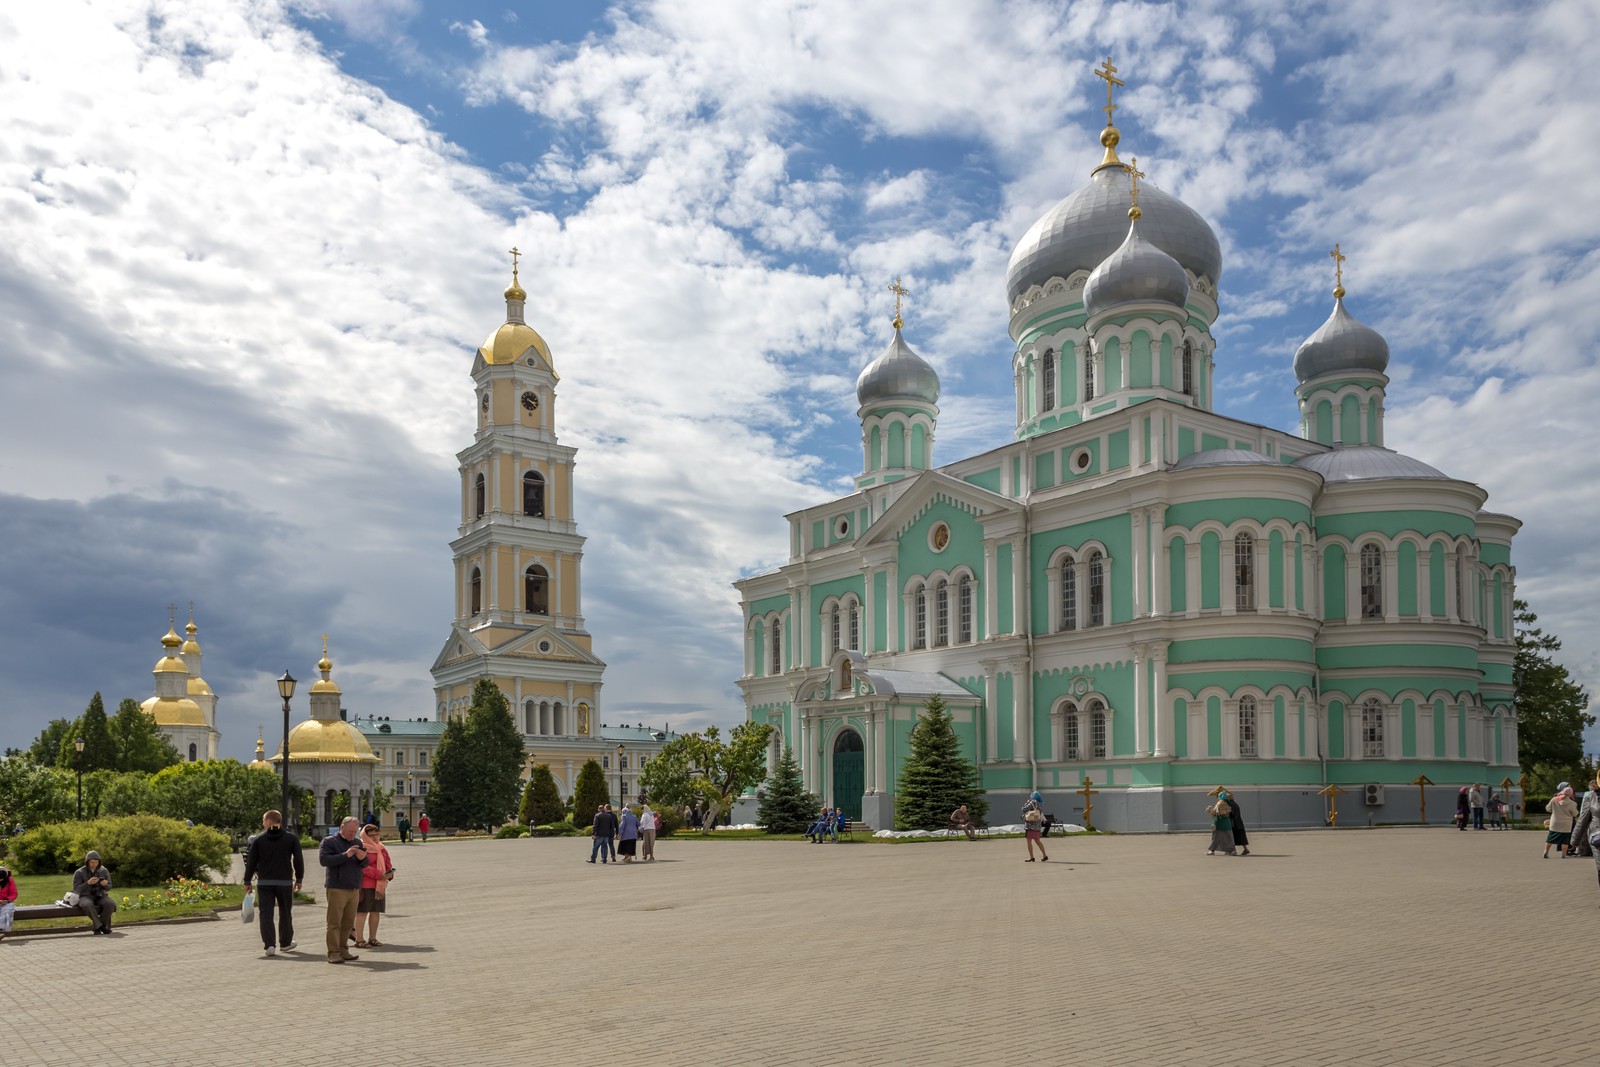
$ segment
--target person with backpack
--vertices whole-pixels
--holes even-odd
[[[1210,856],[1220,852],[1225,855],[1236,855],[1232,817],[1232,807],[1220,794],[1213,805],[1206,807],[1206,812],[1211,818],[1212,831],[1210,843],[1206,855]]]
[[[1043,830],[1045,819],[1042,807],[1042,795],[1037,791],[1033,791],[1023,807],[1022,816],[1028,853],[1027,862],[1035,862],[1034,847],[1037,842],[1041,860],[1049,861],[1043,843]]]

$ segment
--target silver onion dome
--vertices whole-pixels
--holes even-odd
[[[1375,330],[1361,323],[1348,313],[1344,307],[1341,296],[1336,296],[1335,306],[1329,318],[1297,350],[1294,359],[1294,371],[1299,382],[1303,383],[1328,374],[1355,371],[1384,373],[1389,360],[1389,350],[1385,339]]]
[[[893,338],[883,353],[862,371],[857,382],[858,400],[861,406],[892,399],[904,399],[935,404],[940,392],[939,378],[933,367],[920,357],[904,340],[900,329],[896,328]]]
[[[1130,221],[1125,239],[1119,248],[1097,266],[1088,278],[1083,290],[1083,301],[1086,313],[1090,316],[1126,304],[1159,302],[1183,308],[1190,288],[1183,268],[1173,257],[1143,238],[1140,232],[1144,216],[1140,216]]]
[[[1030,227],[1013,251],[1007,273],[1007,305],[1032,286],[1056,277],[1066,278],[1076,270],[1092,270],[1121,246],[1127,231],[1127,207],[1130,201],[1131,177],[1121,164],[1097,167],[1089,183],[1061,200]],[[1141,183],[1139,201],[1142,212],[1141,235],[1197,277],[1205,277],[1214,285],[1219,282],[1223,262],[1216,234],[1199,214],[1180,201],[1149,184]]]
[[[1326,483],[1375,480],[1409,479],[1448,480],[1449,476],[1421,461],[1379,446],[1349,446],[1307,456],[1297,460],[1295,465],[1321,474]]]

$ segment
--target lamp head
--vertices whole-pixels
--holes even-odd
[[[281,698],[286,701],[290,700],[294,694],[297,681],[286,669],[276,681]]]
[[[75,751],[81,754],[84,750],[86,745],[85,739],[80,736],[74,742],[74,747]]]

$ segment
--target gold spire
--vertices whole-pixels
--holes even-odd
[[[1341,252],[1339,243],[1336,243],[1334,250],[1330,254],[1336,265],[1336,285],[1332,294],[1339,300],[1345,295],[1345,290],[1342,284],[1342,263],[1348,258]]]
[[[326,676],[329,671],[331,671],[332,663],[328,656],[328,646],[329,634],[321,635],[323,647],[321,659],[317,663],[318,669]]]
[[[186,632],[192,637],[197,631],[197,627],[194,621],[194,603],[191,599],[188,603],[189,613],[189,619],[186,628]]]
[[[511,286],[504,291],[504,295],[507,300],[526,300],[526,293],[520,286],[518,272],[518,261],[521,254],[519,249],[515,246],[510,251],[513,261],[513,281]]]
[[[1137,168],[1137,157],[1131,157],[1131,162],[1127,166],[1131,181],[1131,206],[1128,212],[1129,221],[1136,221],[1142,216],[1142,212],[1138,205],[1138,183],[1140,179],[1146,177],[1144,173]]]
[[[1113,98],[1114,87],[1125,86],[1124,82],[1115,76],[1118,70],[1108,55],[1101,67],[1094,70],[1094,75],[1105,80],[1107,92],[1107,104],[1104,109],[1107,115],[1106,126],[1101,135],[1100,141],[1105,148],[1105,154],[1099,166],[1121,165],[1114,149],[1120,140],[1120,134],[1114,125],[1113,114],[1117,107]]]
[[[901,277],[897,275],[887,289],[896,294],[895,315],[892,326],[897,330],[902,329],[904,325],[902,317],[902,302],[904,297],[908,295],[910,291],[901,284]]]

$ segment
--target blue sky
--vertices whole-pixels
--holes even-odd
[[[1105,91],[1090,70],[1109,53],[1120,67],[1122,154],[1211,220],[1224,250],[1216,377],[1219,412],[1292,430],[1292,353],[1329,312],[1333,242],[1347,253],[1348,308],[1390,341],[1389,444],[1490,490],[1490,507],[1519,515],[1518,584],[1590,689],[1600,682],[1599,431],[1589,413],[1600,400],[1600,187],[1581,178],[1600,169],[1600,4],[1569,3],[1054,2],[808,3],[430,3],[412,0],[62,0],[0,13],[0,384],[0,719],[0,745],[25,745],[49,717],[79,713],[91,693],[146,697],[169,602],[194,601],[229,754],[246,756],[276,707],[270,679],[286,666],[309,678],[325,631],[352,712],[429,715],[428,665],[447,635],[457,486],[453,455],[472,434],[470,351],[502,321],[507,248],[523,248],[529,319],[550,343],[562,381],[558,431],[578,452],[586,618],[607,668],[604,719],[690,725],[739,719],[740,623],[733,579],[777,564],[785,550],[784,513],[844,492],[860,462],[853,379],[887,342],[891,276],[913,288],[906,335],[944,379],[936,460],[949,461],[1007,441],[1012,413],[1003,272],[1012,246],[1038,214],[1082,184],[1098,157]]]

